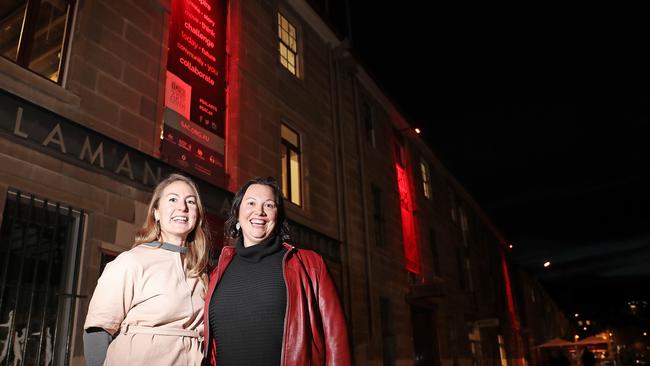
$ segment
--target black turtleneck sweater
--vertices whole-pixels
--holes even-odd
[[[236,254],[226,269],[211,299],[209,311],[210,330],[216,341],[217,361],[218,366],[243,365],[280,365],[286,307],[286,287],[282,271],[282,260],[286,251],[279,237],[271,237],[261,243],[245,248],[240,237],[236,246]]]

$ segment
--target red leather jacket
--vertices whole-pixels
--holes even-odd
[[[283,259],[283,270],[287,291],[287,303],[282,350],[281,365],[350,365],[351,361],[346,324],[343,311],[334,285],[327,271],[326,266],[321,256],[310,250],[300,250],[284,242],[287,251]],[[216,268],[212,271],[205,301],[204,321],[205,327],[205,354],[209,365],[216,365],[216,344],[210,334],[209,317],[209,305],[214,291],[224,272],[235,254],[235,247],[225,246],[222,251]]]

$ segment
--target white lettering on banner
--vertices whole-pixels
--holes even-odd
[[[191,24],[189,22],[185,22],[184,24],[185,28],[195,35],[196,36],[201,40],[210,48],[214,48],[214,42],[207,37],[206,35],[201,32],[201,30],[195,27]]]
[[[199,98],[199,102],[203,105],[212,110],[215,112],[219,111],[218,110],[218,108],[212,104],[202,98]]]
[[[215,82],[209,75],[207,75],[201,71],[194,65],[190,61],[185,59],[182,56],[179,61],[183,65],[190,71],[199,77],[212,86],[214,86]]]
[[[204,68],[205,64],[202,58],[198,56],[197,56],[189,50],[183,45],[179,42],[175,43],[179,49],[180,50],[184,52],[187,56],[195,61]]]
[[[201,23],[201,28],[206,32],[212,36],[213,38],[216,37],[216,33],[215,33],[214,29],[213,29],[209,26],[202,22]]]
[[[199,48],[198,47],[198,43],[189,35],[183,31],[181,31],[181,37],[191,46],[195,49]]]
[[[198,13],[202,15],[203,14],[200,8],[192,1],[188,1],[185,3],[188,3],[192,8],[194,10]]]
[[[207,58],[213,62],[216,62],[216,57],[212,55],[209,51],[202,47],[201,46],[201,51],[203,55],[207,57]]]
[[[208,14],[202,14],[204,19],[209,23],[210,23],[211,26],[214,27],[216,23],[215,22]]]
[[[192,135],[207,143],[211,142],[210,141],[210,136],[190,124],[189,122],[181,120],[181,127],[186,130]]]
[[[191,13],[191,12],[186,9],[184,13],[185,13],[186,16],[196,23],[199,23],[199,19],[196,15]]]
[[[211,10],[211,7],[206,0],[199,0],[199,3],[203,6],[209,11]]]

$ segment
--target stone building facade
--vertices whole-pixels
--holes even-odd
[[[0,168],[1,258],[0,339],[9,344],[25,338],[22,356],[7,352],[6,358],[22,357],[27,364],[52,360],[53,364],[83,364],[81,332],[89,297],[105,263],[132,245],[135,231],[143,220],[152,185],[168,172],[179,171],[195,176],[207,207],[216,246],[222,245],[220,232],[233,192],[252,176],[276,176],[283,184],[295,245],[319,251],[327,260],[340,292],[348,320],[355,365],[491,365],[524,364],[531,345],[522,338],[521,304],[514,291],[507,244],[473,200],[411,128],[405,118],[353,56],[347,45],[307,1],[252,0],[248,1],[184,0],[193,7],[222,5],[227,12],[226,34],[215,34],[227,43],[224,58],[226,87],[222,125],[223,151],[222,180],[216,182],[183,166],[165,154],[167,75],[170,26],[175,0],[73,0],[45,1],[23,0],[0,6],[2,21],[0,69]],[[538,337],[560,334],[561,316],[554,307],[552,317]],[[517,283],[533,281],[524,276]]]

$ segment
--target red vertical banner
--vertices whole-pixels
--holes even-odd
[[[212,183],[220,186],[224,186],[225,122],[226,88],[226,44],[227,0],[172,0],[168,44],[168,56],[166,77],[163,140],[161,146],[161,157],[170,164]]]
[[[407,271],[417,274],[421,274],[421,266],[419,250],[415,233],[415,226],[412,205],[409,179],[407,173],[398,163],[396,167],[399,195],[400,193],[400,204],[405,258],[405,262]]]

